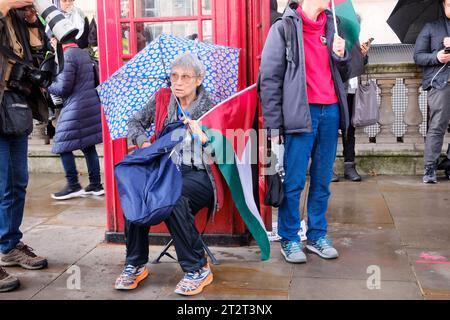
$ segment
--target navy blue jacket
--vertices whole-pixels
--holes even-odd
[[[308,103],[306,77],[306,69],[304,59],[303,31],[302,19],[294,8],[287,7],[284,16],[292,20],[291,42],[294,55],[294,62],[286,62],[286,44],[282,20],[277,21],[271,28],[263,50],[260,71],[260,90],[264,119],[264,127],[268,129],[282,129],[286,134],[308,132],[312,131],[310,108]],[[345,133],[349,123],[347,96],[344,84],[350,73],[350,54],[346,51],[345,56],[341,58],[332,52],[332,45],[335,31],[332,14],[326,10],[327,17],[326,28],[326,37],[329,49],[330,62],[336,93],[339,99],[340,109],[340,127]]]
[[[450,76],[450,62],[445,65],[437,61],[437,53],[444,48],[443,43],[443,39],[446,37],[450,37],[450,28],[448,24],[447,18],[443,17],[433,22],[426,24],[420,33],[416,41],[415,48],[414,59],[417,64],[423,67],[423,81],[422,86],[424,90],[428,90],[432,88],[441,89],[445,87]]]
[[[102,142],[102,133],[100,101],[95,87],[94,74],[92,62],[88,52],[79,48],[68,48],[64,55],[65,63],[63,72],[59,74],[54,82],[48,89],[51,94],[62,97],[64,102],[57,124],[52,152],[57,154],[82,149]]]

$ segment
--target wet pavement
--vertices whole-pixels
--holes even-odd
[[[308,262],[303,265],[286,264],[279,250],[279,243],[272,242],[271,260],[264,262],[259,261],[259,251],[256,246],[240,247],[210,247],[222,264],[213,267],[214,281],[202,294],[189,299],[436,299],[450,299],[450,183],[442,178],[437,185],[423,185],[420,177],[377,176],[367,177],[361,184],[342,181],[332,185],[332,195],[329,213],[329,234],[340,254],[339,260],[325,261],[315,255],[308,254]],[[8,268],[9,272],[19,277],[22,285],[18,291],[0,294],[1,299],[183,299],[172,291],[183,274],[177,263],[165,257],[162,263],[155,265],[149,264],[151,276],[132,292],[118,292],[113,289],[114,281],[121,271],[124,262],[125,246],[104,243],[105,225],[104,199],[100,197],[80,198],[62,202],[53,201],[49,194],[62,188],[65,182],[62,175],[48,174],[31,174],[23,226],[24,242],[34,248],[38,254],[48,257],[50,267],[41,271],[30,271],[17,268]],[[150,260],[156,257],[163,247],[151,246]],[[81,180],[86,183],[84,175]]]

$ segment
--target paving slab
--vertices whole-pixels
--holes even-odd
[[[61,272],[61,269],[56,269],[54,268],[35,271],[25,270],[21,268],[13,267],[15,268],[6,268],[7,272],[19,278],[20,282],[20,288],[11,292],[4,293],[0,293],[0,300],[28,300],[33,298],[37,293],[43,289],[60,276]],[[55,300],[59,297],[55,295]],[[59,298],[62,298],[60,295]]]
[[[380,289],[368,289],[367,280],[339,279],[305,278],[293,278],[289,295],[289,299],[296,300],[399,300],[423,300],[420,290],[415,282],[387,281],[381,281],[380,285]]]
[[[173,272],[175,268],[179,268],[177,264],[170,264],[158,265],[155,271],[153,265],[149,265],[150,271],[150,276],[144,281],[140,285],[136,290],[130,291],[119,291],[114,289],[115,280],[119,276],[123,269],[125,253],[125,247],[117,245],[108,245],[100,244],[94,249],[78,261],[76,262],[75,267],[80,271],[80,288],[71,288],[70,284],[72,273],[68,273],[64,274],[34,297],[34,299],[43,300],[63,299],[92,300],[154,300],[159,296],[162,286],[166,286],[167,278],[173,276]]]
[[[394,228],[376,228],[364,226],[348,225],[339,225],[333,224],[329,229],[329,233],[339,253],[339,258],[334,260],[326,260],[321,258],[315,254],[307,253],[308,261],[305,265],[296,265],[294,269],[293,277],[297,277],[341,279],[354,279],[363,280],[369,278],[368,268],[372,266],[376,266],[380,268],[382,280],[411,281],[416,281],[410,266],[406,251],[402,248],[400,236]]]
[[[40,225],[24,233],[23,242],[35,249],[36,254],[47,258],[49,263],[50,268],[56,267],[57,272],[63,272],[70,266],[96,247],[104,238],[104,229],[96,227],[59,226],[56,225]]]
[[[450,249],[436,251],[428,250],[407,249],[408,255],[423,295],[427,298],[432,299],[443,298],[450,299]]]
[[[308,253],[308,264],[298,265],[286,263],[280,252],[280,243],[271,242],[271,260],[261,262],[259,249],[253,242],[250,246],[236,247],[209,247],[221,264],[212,268],[215,281],[203,293],[188,300],[222,299],[259,299],[263,300],[284,299],[450,299],[450,273],[447,262],[450,257],[450,222],[448,218],[450,193],[450,183],[442,181],[436,185],[428,186],[421,183],[421,177],[392,177],[379,176],[366,178],[360,183],[342,181],[332,185],[332,195],[328,217],[330,235],[340,253],[340,259],[329,261]],[[11,273],[19,276],[23,286],[18,290],[7,294],[0,294],[0,299],[111,299],[115,300],[134,299],[185,299],[172,292],[183,274],[177,262],[164,257],[161,264],[154,265],[149,263],[150,277],[132,292],[120,292],[113,289],[115,280],[122,270],[125,257],[125,245],[104,244],[106,217],[104,206],[104,197],[87,197],[58,202],[51,199],[49,195],[65,185],[65,177],[60,174],[32,174],[28,192],[23,226],[24,242],[34,248],[38,254],[49,258],[49,268],[39,271],[29,271],[18,268],[8,268]],[[368,290],[368,282],[372,271],[369,267],[379,267],[381,289]],[[68,268],[80,271],[81,290],[70,289],[71,274],[66,272]],[[162,249],[162,246],[151,246],[149,260],[154,260]],[[87,183],[87,175],[79,178],[83,184]],[[276,222],[276,209],[272,218]]]
[[[421,217],[413,217],[399,216],[394,218],[396,227],[400,235],[403,244],[409,248],[444,249],[448,249],[450,246],[450,219],[443,217],[435,217],[429,214]]]
[[[59,214],[45,222],[46,225],[54,225],[77,226],[84,226],[101,227],[106,230],[106,219],[105,210],[102,208],[93,207],[89,207],[81,205],[71,207],[63,211]]]
[[[375,179],[369,177],[364,183],[344,182],[333,183],[331,189],[331,195],[329,205],[328,217],[329,221],[340,223],[357,224],[394,224],[390,214],[389,209],[382,194],[378,189],[378,185]]]

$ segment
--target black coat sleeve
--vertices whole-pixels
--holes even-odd
[[[414,59],[416,63],[421,66],[437,66],[441,64],[438,60],[437,57],[438,50],[433,50],[431,45],[432,35],[433,37],[432,30],[432,24],[427,24],[422,30],[417,38],[415,46]]]

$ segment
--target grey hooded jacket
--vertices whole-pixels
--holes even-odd
[[[283,23],[280,19],[271,27],[263,50],[260,71],[260,95],[262,103],[265,128],[271,130],[281,130],[286,134],[312,132],[310,109],[307,94],[306,74],[303,38],[303,24],[294,4],[287,8],[283,16],[292,20],[291,27],[291,40],[294,59],[292,63],[286,60],[286,42]],[[346,51],[345,56],[341,58],[332,52],[332,47],[335,30],[331,12],[326,11],[327,16],[326,29],[326,37],[328,45],[332,75],[340,106],[340,128],[345,134],[349,123],[347,100],[345,87],[344,83],[348,80],[350,72],[350,54]]]

